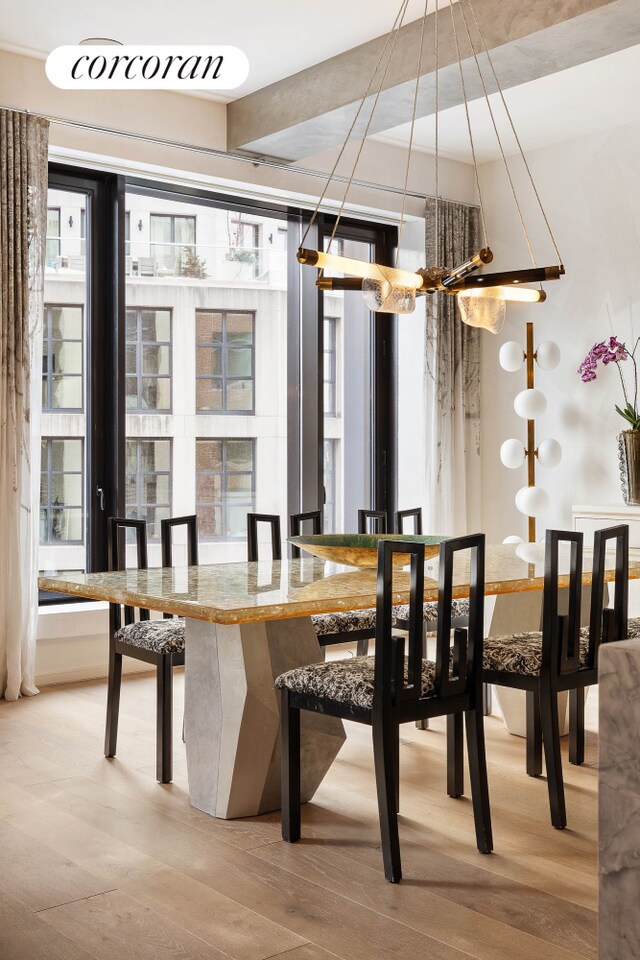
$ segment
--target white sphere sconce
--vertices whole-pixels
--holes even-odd
[[[516,469],[524,464],[526,456],[526,449],[521,441],[514,439],[509,439],[503,442],[500,451],[500,458],[504,466],[510,469]]]
[[[514,341],[508,341],[500,347],[499,356],[499,361],[502,368],[508,372],[515,372],[521,368],[526,358],[525,354],[521,345]]]
[[[554,439],[545,439],[539,442],[537,449],[538,462],[545,468],[552,468],[558,465],[562,458],[562,450],[559,442]]]
[[[540,390],[533,388],[529,388],[517,394],[514,400],[514,409],[517,415],[523,419],[528,420],[533,420],[537,417],[543,415],[547,407],[547,401],[545,396]]]
[[[536,350],[534,346],[533,324],[529,321],[526,325],[526,347],[515,341],[504,342],[499,352],[499,362],[503,370],[514,373],[526,366],[526,389],[520,391],[514,398],[514,410],[519,417],[527,421],[527,432],[526,443],[511,437],[503,442],[500,449],[500,458],[503,465],[509,469],[517,469],[527,462],[527,486],[521,487],[516,494],[515,504],[518,511],[528,517],[528,541],[533,544],[536,540],[536,520],[548,510],[550,501],[547,492],[536,485],[536,459],[542,467],[549,468],[557,466],[563,456],[560,444],[554,439],[543,439],[536,447],[535,434],[535,421],[547,410],[547,399],[544,393],[535,387],[535,366],[536,362],[541,370],[549,371],[555,369],[560,363],[560,349],[555,342],[548,340],[542,341]],[[504,544],[516,544],[518,549],[524,542],[518,535],[512,535],[503,540]]]

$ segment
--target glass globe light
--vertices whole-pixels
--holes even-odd
[[[549,505],[549,497],[547,493],[544,489],[533,486],[526,486],[519,489],[515,498],[515,504],[518,511],[526,516],[534,517],[538,517],[548,509]]]
[[[501,347],[499,353],[499,360],[501,367],[506,371],[511,372],[515,372],[523,365],[525,358],[525,354],[521,345],[514,341],[507,341]]]
[[[500,454],[501,461],[506,468],[515,469],[519,467],[524,463],[525,457],[525,448],[521,441],[514,439],[508,439],[501,444]]]
[[[536,352],[536,358],[538,365],[542,370],[549,371],[554,369],[559,365],[561,357],[561,352],[559,346],[554,341],[543,341],[538,346]]]
[[[547,405],[546,396],[539,390],[535,388],[529,388],[518,393],[514,400],[514,409],[517,415],[526,420],[531,420],[541,415],[545,412]]]
[[[524,542],[522,537],[515,535],[509,535],[501,542],[506,545],[509,544],[521,544]]]
[[[556,466],[560,463],[562,456],[562,448],[558,441],[550,438],[540,441],[537,448],[538,462],[544,467],[551,468]]]

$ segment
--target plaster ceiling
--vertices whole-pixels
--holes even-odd
[[[213,97],[226,102],[240,97],[388,32],[392,26],[400,0],[324,0],[319,7],[291,0],[242,0],[236,3],[218,0],[151,0],[111,0],[107,3],[83,0],[59,0],[54,4],[36,0],[0,0],[0,47],[44,58],[58,45],[77,43],[87,37],[109,37],[125,43],[193,43],[212,42],[238,46],[248,55],[251,66],[248,82],[228,95]],[[422,18],[425,0],[409,0],[404,23]],[[429,0],[429,8],[433,9],[435,1]]]
[[[640,79],[640,44],[609,55],[509,89],[505,93],[505,99],[512,114],[517,132],[525,152],[637,121],[640,117],[637,92]],[[440,113],[440,149],[443,156],[471,163],[471,156],[464,106],[457,106]],[[477,100],[470,104],[470,115],[477,158],[481,162],[499,159],[500,153],[485,100]],[[416,122],[413,147],[434,154],[434,117],[425,117]],[[517,148],[498,95],[492,95],[490,99],[499,130],[508,154],[516,152]],[[371,139],[407,146],[409,142],[410,123],[388,130]]]

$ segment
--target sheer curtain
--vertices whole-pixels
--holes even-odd
[[[0,108],[0,695],[9,700],[37,693],[34,681],[37,599],[38,545],[43,288],[46,228],[48,123],[40,118]]]
[[[425,529],[431,532],[454,535],[478,531],[480,521],[480,331],[461,322],[455,297],[447,295],[427,296],[424,373],[426,424],[426,505]],[[436,201],[428,200],[426,210],[426,264],[456,267],[481,248],[479,209],[460,203],[440,201],[436,225]]]

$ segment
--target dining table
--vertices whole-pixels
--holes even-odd
[[[212,816],[227,819],[253,816],[280,808],[279,702],[273,682],[282,672],[323,659],[312,619],[314,615],[376,607],[376,567],[356,568],[304,556],[292,559],[224,563],[186,567],[134,569],[96,573],[67,573],[39,578],[40,589],[185,617],[185,739],[190,804]],[[486,547],[485,591],[488,601],[487,635],[539,628],[544,571],[544,544],[500,544]],[[301,800],[311,800],[345,739],[344,725],[339,719],[304,711],[301,738],[302,762]],[[438,599],[438,556],[425,560],[425,602]],[[409,601],[409,570],[397,569],[393,579],[393,602],[398,605]],[[463,559],[455,564],[453,595],[460,598],[468,595],[468,566]],[[629,579],[640,579],[640,550],[630,550]],[[559,587],[568,586],[569,554],[561,555]],[[585,549],[583,584],[591,583],[591,553]],[[615,576],[615,555],[607,556],[605,577],[609,582]]]

